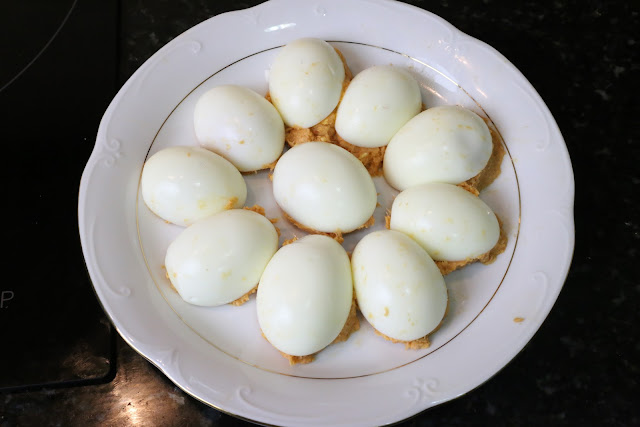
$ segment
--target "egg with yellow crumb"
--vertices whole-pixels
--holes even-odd
[[[247,194],[246,183],[238,170],[228,161],[222,157],[203,148],[191,146],[173,146],[161,150],[152,155],[144,164],[141,177],[141,195],[146,206],[155,214],[166,221],[182,226],[187,226],[200,219],[224,210],[244,206]]]
[[[455,185],[443,183],[429,183],[408,188],[399,194],[392,204],[390,228],[407,234],[423,247],[435,261],[460,261],[474,259],[490,251],[498,242],[500,235],[500,224],[493,210],[477,196]]]
[[[166,253],[165,264],[167,275],[174,288],[187,303],[200,306],[218,306],[236,301],[240,303],[244,301],[243,297],[254,291],[266,266],[278,247],[278,234],[272,223],[264,216],[246,209],[232,209],[204,218],[185,229],[169,246]]]
[[[347,339],[351,332],[359,327],[353,300],[353,288],[349,258],[342,246],[330,237],[319,235],[309,235],[279,249],[267,266],[260,281],[257,297],[257,314],[260,327],[266,339],[288,359],[291,364],[310,362],[315,354],[333,342]]]
[[[365,319],[379,332],[389,338],[406,343],[424,338],[438,327],[445,316],[448,300],[447,290],[444,279],[435,263],[419,245],[409,237],[401,232],[389,230],[380,230],[369,234],[359,241],[353,252],[351,262],[357,303]]]
[[[269,91],[272,102],[280,113],[286,125],[291,127],[308,128],[318,123],[327,117],[338,105],[342,92],[345,75],[344,65],[339,55],[333,47],[324,40],[309,37],[294,40],[286,44],[278,53],[271,66],[269,73]]]
[[[460,106],[439,106],[427,109],[414,117],[401,127],[391,139],[384,154],[383,169],[385,178],[390,185],[401,191],[416,185],[432,182],[443,182],[453,184],[459,184],[479,174],[486,166],[492,154],[493,148],[492,136],[488,127],[482,118],[472,111]]]
[[[194,126],[196,137],[200,145],[224,157],[242,172],[251,172],[267,168],[280,156],[284,148],[285,136],[284,124],[276,108],[262,96],[248,88],[235,85],[225,85],[211,88],[199,98],[194,110]]]
[[[323,142],[307,142],[290,148],[277,163],[273,175],[273,192],[275,200],[280,207],[296,224],[311,232],[340,233],[347,233],[365,226],[369,223],[377,204],[377,194],[374,182],[360,161],[348,151],[334,144]]]
[[[401,67],[388,65],[378,65],[367,68],[356,75],[347,88],[337,111],[335,129],[342,139],[356,146],[373,148],[387,145],[396,132],[408,121],[422,110],[422,102],[420,88],[417,82],[409,72]]]

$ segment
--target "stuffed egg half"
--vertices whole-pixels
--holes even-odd
[[[252,211],[241,209],[231,209],[202,219],[185,229],[168,247],[165,260],[166,273],[171,283],[183,299],[190,304],[202,306],[217,306],[235,301],[249,292],[257,285],[267,264],[278,248],[278,235],[272,223],[265,217]]]
[[[324,40],[313,38],[302,38],[293,41],[284,46],[273,61],[269,73],[269,91],[272,102],[280,113],[286,125],[293,127],[308,128],[318,123],[327,117],[337,106],[341,96],[345,74],[345,66],[336,50]]]
[[[497,244],[500,234],[500,226],[496,216],[490,207],[478,197],[455,185],[442,183],[431,183],[411,187],[398,194],[392,205],[390,228],[405,233],[421,245],[435,261],[458,261],[474,259],[491,250]]]
[[[387,145],[392,137],[404,124],[421,111],[422,105],[420,88],[416,80],[405,70],[395,66],[381,65],[367,68],[356,75],[347,88],[337,111],[335,126],[337,133],[346,141],[356,146],[373,148]]]
[[[470,110],[457,106],[440,106],[427,109],[414,117],[398,130],[387,146],[384,157],[383,170],[385,178],[390,185],[401,191],[416,185],[432,182],[442,182],[456,184],[463,182],[475,176],[484,169],[492,154],[493,146],[491,134],[484,120]]]
[[[278,159],[283,150],[285,138],[284,124],[276,108],[264,98],[250,89],[234,85],[226,85],[210,89],[199,98],[194,111],[194,126],[196,137],[200,145],[224,157],[242,172],[254,171],[263,169]]]
[[[267,340],[277,349],[286,354],[296,356],[305,356],[318,352],[333,342],[341,332],[347,320],[353,301],[353,288],[350,264],[346,251],[334,240],[326,236],[318,235],[310,235],[280,248],[268,264],[261,278],[257,295],[257,314],[260,327]]]
[[[381,230],[366,235],[356,246],[352,255],[352,269],[357,302],[364,317],[376,330],[393,339],[407,342],[424,337],[436,329],[445,315],[448,298],[444,279],[435,263],[421,247],[409,237],[397,231]]]
[[[331,143],[319,142],[307,142],[293,147],[284,153],[276,165],[273,175],[273,191],[276,202],[291,218],[301,225],[316,231],[332,233],[337,232],[350,232],[360,227],[368,221],[374,212],[377,202],[377,192],[371,177],[360,161],[348,151]]]
[[[220,156],[203,148],[187,146],[176,146],[163,149],[151,156],[144,164],[141,177],[141,193],[146,206],[159,217],[169,222],[186,227],[200,219],[221,211],[242,206],[246,201],[247,190],[245,182],[241,174],[231,163]]]

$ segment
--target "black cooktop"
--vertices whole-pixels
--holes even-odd
[[[97,121],[117,90],[118,50],[118,2],[58,1],[41,0],[20,2],[2,1],[0,17],[0,107],[4,165],[1,169],[3,186],[3,221],[5,226],[3,279],[0,285],[0,332],[3,363],[0,363],[0,389],[39,386],[78,385],[110,380],[114,374],[115,335],[92,290],[81,254],[76,213],[79,179],[94,143]]]

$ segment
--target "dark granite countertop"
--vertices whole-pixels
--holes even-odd
[[[640,167],[640,134],[638,101],[640,72],[639,46],[640,10],[636,2],[612,1],[529,1],[517,3],[504,0],[469,2],[460,0],[414,1],[407,2],[435,13],[466,33],[490,44],[509,59],[537,89],[558,123],[572,158],[576,184],[575,207],[576,243],[572,266],[566,283],[549,316],[524,350],[507,366],[482,386],[455,400],[445,403],[402,423],[407,426],[520,425],[578,425],[623,426],[640,425],[640,329],[640,199]],[[117,356],[109,374],[96,383],[73,387],[50,387],[0,393],[0,426],[31,425],[240,425],[246,422],[222,414],[185,394],[119,338],[114,338]],[[121,0],[119,4],[118,77],[112,94],[154,52],[180,33],[209,17],[225,11],[248,7],[261,2],[186,0],[177,1]],[[92,148],[91,132],[87,134],[75,158],[74,170],[80,171]],[[101,99],[96,116],[83,117],[89,129],[97,129],[100,118],[110,99]],[[91,19],[102,19],[91,14],[92,2],[81,2],[83,12]],[[68,263],[78,269],[83,265],[76,249]],[[65,206],[71,216],[76,212],[76,204]],[[91,33],[91,25],[84,25],[83,31]]]

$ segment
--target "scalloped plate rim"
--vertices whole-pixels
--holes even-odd
[[[286,423],[290,421],[269,414],[265,415],[255,411],[230,410],[222,405],[214,405],[215,399],[208,399],[202,396],[202,390],[192,386],[185,386],[180,372],[176,372],[164,365],[153,349],[133,338],[122,320],[113,316],[112,301],[114,297],[106,295],[102,285],[105,279],[99,277],[95,267],[89,262],[95,255],[94,248],[88,247],[87,227],[91,227],[86,217],[87,199],[91,174],[96,165],[102,147],[98,147],[98,139],[106,137],[107,128],[123,97],[127,95],[134,82],[144,70],[148,68],[154,59],[174,46],[181,40],[214,23],[219,25],[229,17],[236,17],[239,12],[248,13],[269,9],[278,4],[292,4],[293,0],[271,0],[267,2],[243,11],[234,11],[215,16],[191,28],[166,45],[144,63],[121,88],[107,109],[100,123],[96,145],[81,179],[79,197],[79,230],[84,254],[91,280],[99,300],[115,327],[126,342],[157,367],[184,391],[199,400],[225,412],[257,422],[279,424],[278,420]],[[503,61],[505,66],[520,79],[520,83],[532,98],[541,104],[547,125],[551,127],[550,131],[561,146],[560,155],[568,166],[569,182],[564,190],[565,204],[560,207],[568,212],[565,226],[570,230],[568,245],[570,249],[570,255],[562,259],[562,265],[558,266],[558,275],[552,293],[548,295],[546,303],[540,313],[542,320],[519,335],[520,341],[504,353],[504,357],[489,368],[490,374],[463,386],[460,392],[451,393],[427,404],[416,407],[385,422],[395,422],[413,415],[427,408],[452,399],[477,387],[489,379],[510,362],[527,344],[539,328],[553,306],[568,274],[574,246],[573,202],[574,196],[574,184],[569,155],[557,125],[543,101],[521,72],[492,47],[459,31],[446,21],[430,12],[406,4],[385,0],[350,0],[344,3],[367,3],[420,14],[450,29],[458,39],[475,44],[492,52],[495,56]],[[420,384],[412,387],[421,395],[430,391],[429,385]],[[235,392],[241,399],[245,394],[249,395],[253,390],[240,387]],[[172,352],[170,358],[179,358],[182,352]],[[316,3],[331,5],[331,1],[320,1]],[[360,420],[348,424],[359,424]]]

